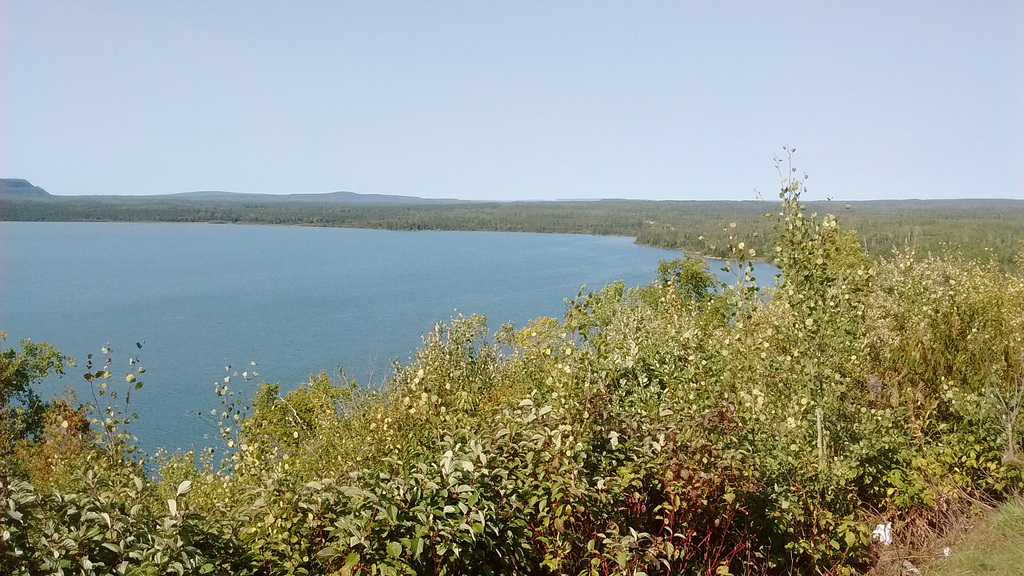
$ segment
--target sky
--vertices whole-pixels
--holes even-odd
[[[1024,198],[1024,3],[1018,0],[796,1],[413,0],[281,1],[0,0],[0,177],[27,179],[55,195],[112,194],[142,195],[205,190],[284,194],[340,191],[497,201],[590,198],[773,200],[780,186],[773,160],[787,145],[796,149],[792,164],[809,176],[806,199]]]

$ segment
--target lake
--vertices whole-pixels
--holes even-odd
[[[392,359],[407,361],[435,321],[447,321],[458,314],[486,314],[492,332],[509,320],[520,326],[536,316],[563,317],[566,299],[573,299],[583,284],[594,290],[619,279],[633,286],[653,281],[659,261],[678,257],[680,252],[635,245],[630,237],[474,232],[402,232],[355,229],[198,224],[72,223],[1,222],[0,227],[0,331],[8,332],[7,348],[24,338],[50,343],[79,361],[62,379],[49,379],[38,388],[45,398],[71,385],[84,403],[92,398],[84,378],[86,355],[109,345],[113,350],[112,384],[122,383],[131,356],[139,352],[146,386],[132,397],[131,408],[141,416],[133,429],[145,450],[213,445],[219,436],[206,414],[220,405],[213,386],[226,375],[225,366],[236,372],[257,370],[260,377],[248,383],[237,377],[231,384],[249,395],[263,380],[281,383],[282,390],[290,389],[322,369],[336,375],[340,367],[361,383],[377,385],[386,379]],[[769,265],[758,265],[754,272],[768,285],[777,270]],[[138,352],[134,342],[146,343]]]

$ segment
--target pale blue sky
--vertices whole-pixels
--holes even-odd
[[[755,199],[755,188],[773,200],[777,181],[770,161],[785,143],[797,147],[797,165],[811,174],[809,199],[1024,197],[1024,1],[700,1],[322,1],[0,0],[0,176],[25,178],[55,194],[147,194],[205,190],[272,193],[337,191],[496,200],[612,197],[658,199]]]

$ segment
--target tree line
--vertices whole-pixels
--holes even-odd
[[[7,199],[0,202],[0,219],[12,221],[206,222],[343,227],[400,230],[439,230],[562,233],[630,236],[640,244],[687,251],[709,256],[728,257],[729,224],[737,223],[750,232],[748,243],[764,255],[776,240],[770,221],[778,207],[770,202],[604,200],[588,202],[518,202],[405,205],[400,204],[362,205],[296,203],[220,202],[149,200],[144,198],[105,200],[98,196],[85,199],[52,196],[45,200]],[[807,202],[810,211],[835,214],[846,229],[855,230],[868,254],[875,257],[891,256],[893,249],[912,249],[921,256],[957,249],[971,258],[992,258],[1003,266],[1012,266],[1017,240],[1024,235],[1024,201],[1006,200]]]

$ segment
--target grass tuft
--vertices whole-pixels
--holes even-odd
[[[934,563],[923,573],[927,576],[1019,576],[1024,574],[1024,496],[1017,496],[998,508],[969,532],[963,541],[951,547],[951,554],[948,559]]]

